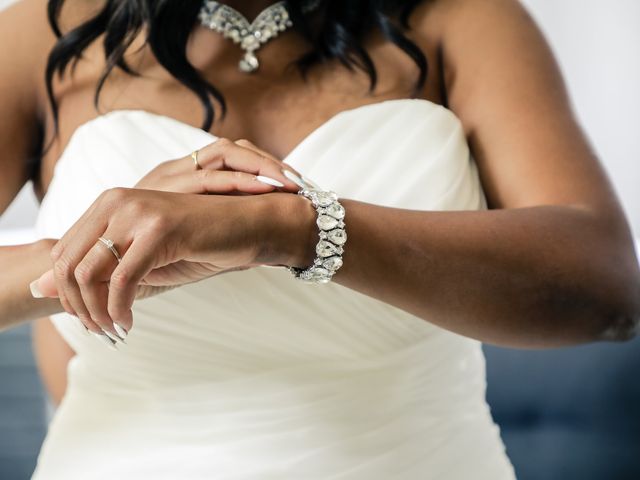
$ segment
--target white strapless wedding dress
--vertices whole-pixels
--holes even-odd
[[[88,334],[66,313],[52,316],[56,328],[77,353],[68,366],[68,390],[49,427],[33,478],[39,480],[197,480],[499,480],[516,478],[485,399],[485,364],[480,342],[447,331],[399,309],[335,283],[312,285],[295,280],[285,268],[268,266],[218,275],[135,303],[133,327],[125,344],[116,352]],[[421,99],[398,99],[367,105],[338,113],[302,141],[284,161],[341,197],[393,207],[426,210],[485,210],[485,196],[458,117],[443,107]],[[216,139],[211,134],[168,117],[137,110],[121,110],[102,115],[78,128],[56,166],[54,176],[37,218],[37,231],[41,237],[60,238],[103,190],[117,186],[132,186],[159,162],[186,155]]]

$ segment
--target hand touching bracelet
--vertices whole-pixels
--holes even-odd
[[[328,283],[334,274],[343,264],[342,256],[343,252],[343,247],[347,239],[344,220],[346,209],[339,203],[335,192],[304,188],[297,192],[311,201],[318,215],[316,223],[319,229],[319,241],[316,246],[316,257],[312,265],[306,268],[292,267],[287,267],[295,277],[308,283]]]

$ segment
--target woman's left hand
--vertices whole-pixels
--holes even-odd
[[[293,193],[310,181],[292,167],[246,140],[242,139],[235,142],[225,138],[219,138],[214,142],[188,156],[163,162],[146,174],[134,187],[184,193],[211,193],[236,195],[259,194],[274,191],[274,186]]]
[[[263,264],[287,264],[288,258],[282,247],[274,248],[282,235],[273,219],[290,213],[287,209],[301,207],[297,195],[272,194],[274,188],[255,181],[255,173],[269,173],[271,178],[277,176],[276,165],[271,163],[254,147],[234,147],[226,141],[216,146],[227,150],[223,158],[207,147],[201,151],[202,172],[213,165],[219,170],[234,165],[252,173],[228,170],[208,173],[181,172],[190,164],[184,158],[167,162],[152,171],[133,188],[113,188],[102,193],[82,216],[52,249],[53,269],[42,276],[39,283],[42,291],[47,291],[46,283],[53,283],[65,311],[79,318],[85,326],[97,333],[107,331],[117,336],[114,321],[128,332],[133,321],[131,308],[141,289],[149,286],[166,287],[190,283],[225,272],[244,269]],[[113,241],[121,260],[102,242],[99,238]],[[288,184],[283,188],[293,193],[299,188],[284,176]],[[263,193],[259,195],[231,195],[227,193]],[[228,195],[196,195],[192,193],[217,193]]]

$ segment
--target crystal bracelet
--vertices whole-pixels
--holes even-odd
[[[311,201],[317,212],[317,218],[316,223],[319,229],[319,240],[316,246],[316,257],[312,265],[306,268],[292,267],[287,267],[295,277],[308,283],[328,283],[334,274],[343,264],[342,256],[343,252],[343,247],[347,239],[344,220],[345,216],[345,209],[338,201],[336,192],[315,189],[303,188],[297,192]]]

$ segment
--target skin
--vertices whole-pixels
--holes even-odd
[[[388,208],[342,197],[349,237],[342,266],[332,281],[391,304],[449,330],[490,343],[523,348],[542,348],[604,340],[627,340],[636,333],[640,311],[640,277],[628,222],[598,159],[575,118],[556,62],[535,24],[516,0],[443,0],[423,3],[413,15],[410,36],[430,59],[430,76],[421,98],[449,106],[461,120],[480,173],[491,210],[474,212],[434,212]],[[179,193],[118,189],[105,193],[91,209],[91,222],[79,221],[74,237],[0,249],[0,261],[7,266],[0,283],[13,289],[0,298],[0,319],[3,328],[58,311],[87,308],[88,290],[115,278],[117,295],[94,294],[96,318],[83,320],[90,329],[116,319],[128,329],[136,326],[129,312],[140,279],[163,265],[185,261],[205,265],[214,272],[260,264],[308,265],[316,243],[314,213],[305,199],[282,190],[255,195],[181,197]],[[270,156],[281,160],[304,138],[339,111],[392,98],[409,98],[416,72],[413,62],[373,33],[366,43],[381,77],[374,95],[367,95],[368,77],[331,64],[313,70],[307,84],[294,73],[282,73],[284,65],[304,51],[306,45],[290,31],[260,49],[261,74],[248,76],[237,72],[238,49],[215,33],[197,27],[187,51],[191,60],[223,93],[231,109],[227,118],[215,122],[211,131],[235,146],[238,138],[252,141],[227,154],[230,160],[253,150],[256,161]],[[3,209],[28,178],[23,162],[33,148],[38,124],[50,135],[52,122],[40,80],[43,63],[53,38],[47,33],[32,39],[26,24],[48,33],[41,0],[26,0],[0,15],[0,35],[17,40],[18,48],[0,53],[0,65],[11,65],[0,78],[0,99],[6,114],[0,116]],[[115,71],[100,98],[103,111],[127,108],[146,109],[198,127],[201,121],[199,101],[158,66],[149,51],[136,44],[128,57],[143,77],[132,78]],[[209,221],[220,206],[251,219],[244,238],[202,236],[174,255],[139,256],[119,270],[107,249],[97,250],[77,239],[94,239],[102,233],[91,228],[96,218],[106,227],[116,214],[126,239],[122,252],[137,239],[152,238],[159,226],[189,224],[189,229],[174,228],[175,246]],[[41,180],[35,188],[41,197],[46,191],[56,161],[74,129],[97,115],[90,101],[102,66],[99,45],[90,47],[71,80],[67,77],[55,85],[60,98],[60,135],[42,162]],[[29,282],[51,269],[53,282],[63,299],[33,299],[27,290]],[[69,28],[95,7],[87,3],[87,13],[77,6],[62,13]],[[231,2],[250,17],[270,2]],[[147,212],[156,220],[131,233],[132,216]],[[114,202],[130,199],[138,208],[127,215],[115,213]],[[75,270],[88,257],[97,267],[84,277]],[[265,226],[257,220],[266,209],[280,219]],[[197,213],[187,218],[175,203]],[[216,244],[216,251],[201,247]]]

